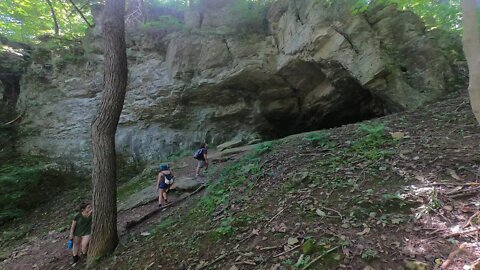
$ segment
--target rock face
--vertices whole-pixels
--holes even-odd
[[[248,141],[257,138],[271,138],[302,131],[330,127],[421,106],[426,103],[438,100],[456,89],[462,77],[456,60],[462,57],[458,40],[438,31],[427,31],[421,21],[412,13],[398,11],[391,7],[375,6],[360,14],[353,14],[350,7],[340,0],[328,5],[316,0],[297,1],[279,0],[269,7],[266,16],[265,33],[245,34],[240,35],[228,32],[231,0],[211,0],[213,6],[202,13],[191,10],[187,12],[186,26],[194,31],[152,34],[138,32],[128,36],[129,82],[124,108],[117,131],[118,152],[137,160],[161,159],[181,149],[193,149],[194,144],[202,141],[217,144],[236,138]],[[68,160],[80,167],[88,166],[90,149],[89,127],[101,94],[103,58],[101,54],[101,39],[94,30],[86,42],[89,47],[82,63],[49,70],[41,63],[33,63],[22,81],[21,104],[28,111],[23,127],[32,133],[22,142],[23,150]]]

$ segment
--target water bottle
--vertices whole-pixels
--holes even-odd
[[[72,249],[73,247],[73,241],[71,238],[67,243],[67,247],[68,249]]]

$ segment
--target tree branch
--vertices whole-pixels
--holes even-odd
[[[69,1],[73,6],[75,9],[87,24],[90,28],[92,28],[96,25],[89,22],[88,21],[82,12],[76,5],[73,1],[74,0],[69,0]]]
[[[51,14],[54,22],[54,27],[55,35],[58,36],[59,34],[59,27],[56,14],[53,6],[50,0],[46,0],[47,3],[50,9]]]

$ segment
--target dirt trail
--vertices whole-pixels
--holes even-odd
[[[18,270],[29,269],[77,269],[84,267],[84,259],[72,267],[71,260],[70,251],[66,249],[66,245],[68,232],[64,231],[60,232],[53,230],[44,235],[29,237],[25,243],[17,247],[7,259],[0,263],[0,269]],[[158,205],[157,201],[153,201],[147,204],[123,211],[119,212],[117,218],[117,225],[121,244],[124,238],[132,234],[138,234],[147,230],[163,216],[172,214],[178,211],[182,211],[189,208],[189,207],[195,199],[201,196],[201,192],[184,201],[162,210],[158,211]],[[252,146],[246,146],[233,149],[227,152],[228,156],[223,155],[218,152],[210,150],[209,160],[212,164],[211,167],[223,167],[225,162],[231,159],[235,159],[244,152],[252,148]],[[170,163],[177,177],[190,176],[194,176],[194,169],[197,161],[190,157],[187,157]],[[126,228],[126,224],[132,221],[154,212],[158,212],[141,223],[128,229]],[[169,201],[174,202],[180,198],[179,194],[172,192],[169,195]],[[197,181],[206,182],[208,177],[197,177]],[[152,179],[152,189],[154,184]]]

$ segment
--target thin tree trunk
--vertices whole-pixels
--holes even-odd
[[[469,93],[471,106],[477,122],[480,124],[480,38],[479,29],[477,25],[477,5],[476,0],[462,0],[463,22],[463,47],[467,61],[469,70],[469,82],[468,91]]]
[[[92,124],[92,140],[93,162],[92,178],[93,194],[93,208],[92,239],[88,259],[88,265],[92,266],[96,259],[112,253],[118,244],[117,225],[116,184],[116,168],[115,135],[116,130],[124,102],[127,80],[127,64],[124,25],[125,0],[107,0],[103,18],[103,25],[105,48],[104,77],[104,90],[97,114]]]
[[[50,0],[46,0],[47,3],[50,9],[51,15],[53,19],[54,23],[54,27],[55,35],[59,36],[59,27],[55,11],[53,6]]]
[[[81,10],[82,9],[79,9],[73,1],[74,0],[69,0],[69,1],[72,5],[74,8],[79,14],[89,27],[92,28],[96,25],[95,24],[91,24],[84,15]]]

